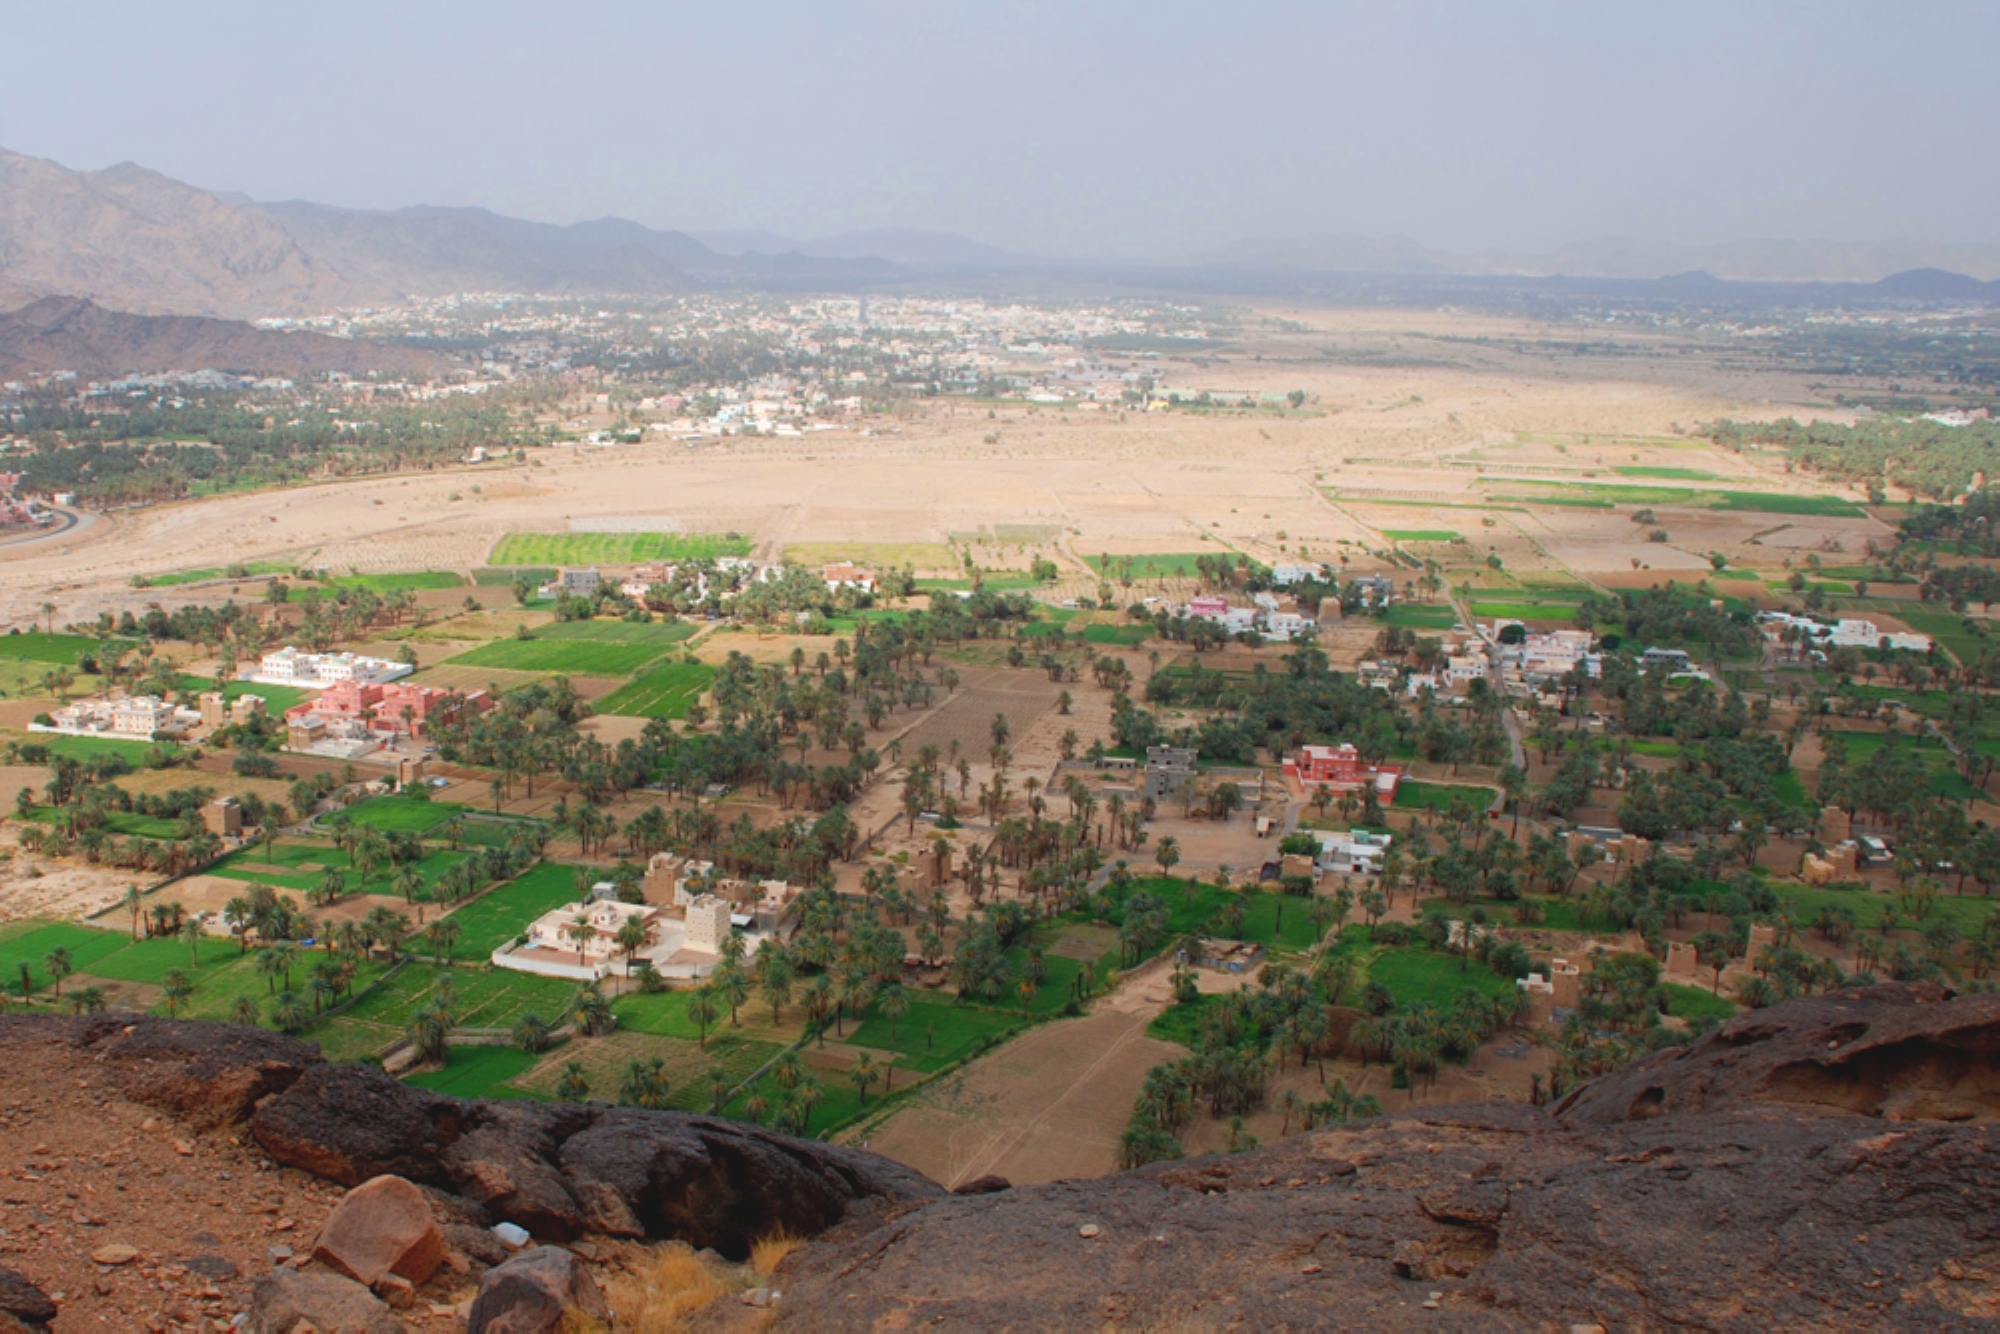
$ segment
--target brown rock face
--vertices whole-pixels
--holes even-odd
[[[57,1306],[40,1287],[15,1270],[0,1265],[0,1317],[11,1318],[23,1327],[37,1327],[53,1320],[58,1312]]]
[[[2000,1316],[2000,1144],[1989,1087],[1994,996],[1958,998],[1901,988],[1797,1002],[1742,1017],[1681,1055],[1658,1058],[1583,1089],[1556,1114],[1505,1104],[1422,1109],[1294,1137],[1257,1153],[1165,1163],[1113,1177],[943,1198],[870,1229],[845,1226],[789,1257],[778,1274],[783,1327],[846,1331],[929,1323],[946,1328],[1342,1328],[1451,1330],[1696,1327],[1729,1330],[1990,1327]],[[1953,1120],[1921,1120],[1924,1106],[1945,1106]]]
[[[1555,1108],[1566,1123],[1604,1123],[1738,1106],[1754,1101],[1843,1111],[1898,1120],[1992,1121],[2000,1118],[2000,993],[1952,997],[1936,986],[1887,984],[1866,989],[1810,998],[1738,1016],[1685,1049],[1661,1053],[1576,1090]]]
[[[378,1176],[349,1192],[323,1225],[313,1252],[314,1259],[370,1287],[389,1274],[418,1285],[426,1281],[446,1259],[447,1247],[421,1191],[407,1180],[392,1176]]]
[[[302,1334],[309,1329],[325,1334],[403,1334],[408,1328],[386,1305],[358,1283],[333,1273],[302,1272],[280,1267],[256,1281],[245,1327],[249,1334]]]
[[[558,1247],[538,1247],[525,1251],[483,1275],[467,1320],[467,1334],[553,1334],[558,1330],[603,1327],[611,1322],[611,1312],[594,1280],[573,1254]]]
[[[861,1151],[773,1134],[751,1125],[716,1118],[608,1107],[462,1101],[401,1084],[372,1066],[327,1064],[312,1046],[262,1030],[142,1017],[0,1016],[0,1059],[8,1043],[68,1046],[112,1075],[127,1098],[211,1123],[242,1122],[259,1148],[278,1162],[352,1187],[385,1174],[433,1191],[430,1215],[456,1223],[515,1222],[542,1239],[566,1240],[590,1231],[620,1236],[681,1239],[740,1260],[758,1238],[777,1232],[811,1236],[859,1213],[927,1200],[943,1193],[933,1182],[900,1165]]]

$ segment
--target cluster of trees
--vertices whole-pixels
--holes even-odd
[[[1580,604],[1573,620],[1579,628],[1590,630],[1616,622],[1623,634],[1608,636],[1607,651],[1627,646],[1634,654],[1649,646],[1669,646],[1681,642],[1706,644],[1710,660],[1760,653],[1763,643],[1762,633],[1748,612],[1730,612],[1711,606],[1703,589],[1688,589],[1671,582],[1662,587],[1621,591],[1614,598],[1590,597]]]
[[[253,404],[238,389],[189,390],[168,402],[129,407],[114,402],[28,394],[12,429],[34,441],[35,451],[23,461],[24,485],[33,492],[74,491],[91,504],[109,506],[155,503],[201,491],[280,484],[314,478],[433,467],[461,460],[473,445],[508,448],[545,442],[547,434],[531,420],[490,401],[463,399],[406,406],[385,402],[370,403],[366,420],[356,420],[312,399],[281,404]]]
[[[1325,1097],[1311,1100],[1289,1090],[1282,1097],[1286,1130],[1296,1118],[1302,1129],[1378,1115],[1381,1107],[1371,1098],[1354,1096],[1339,1080],[1326,1087],[1324,1060],[1337,1049],[1335,1015],[1352,983],[1352,965],[1336,955],[1320,955],[1307,970],[1280,963],[1267,964],[1258,974],[1258,987],[1220,996],[1200,997],[1184,970],[1175,976],[1180,1006],[1196,1015],[1191,1056],[1149,1070],[1120,1143],[1121,1166],[1130,1167],[1183,1155],[1179,1136],[1202,1111],[1214,1119],[1233,1118],[1232,1143],[1242,1149],[1254,1143],[1241,1134],[1240,1118],[1266,1104],[1270,1076],[1294,1060],[1301,1066],[1317,1059]]]
[[[1980,421],[1954,427],[1916,417],[1882,416],[1849,425],[1820,421],[1803,424],[1789,418],[1774,422],[1716,422],[1707,431],[1716,444],[1740,452],[1749,447],[1775,447],[1787,451],[1798,466],[1868,490],[1879,504],[1889,483],[1909,490],[1913,495],[1943,501],[1967,491],[1977,475],[1987,472],[2000,444],[2000,421]]]

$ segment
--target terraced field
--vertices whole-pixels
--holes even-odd
[[[736,534],[694,534],[633,532],[512,533],[504,537],[487,559],[491,566],[568,566],[598,564],[631,564],[640,562],[710,560],[724,556],[748,556],[751,547],[748,539]]]
[[[675,662],[654,667],[597,702],[594,707],[598,712],[633,717],[680,719],[686,716],[689,707],[708,686],[716,674],[716,668],[706,663]]]

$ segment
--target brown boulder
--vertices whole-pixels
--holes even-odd
[[[57,1306],[39,1286],[17,1271],[0,1265],[0,1316],[10,1317],[23,1326],[39,1326],[53,1320],[57,1314]]]
[[[379,1175],[395,1175],[427,1184],[445,1185],[440,1161],[445,1150],[460,1132],[467,1104],[400,1083],[373,1066],[357,1064],[323,1064],[309,1068],[286,1091],[260,1105],[250,1119],[249,1130],[260,1146],[277,1161],[350,1186]]]
[[[1739,1015],[1687,1047],[1660,1053],[1583,1086],[1557,1104],[1555,1114],[1563,1122],[1604,1124],[1762,1102],[1904,1120],[2000,1121],[2000,992],[1955,997],[1932,985],[1885,984],[1794,1001]]]
[[[580,1259],[563,1248],[543,1246],[527,1250],[484,1274],[468,1317],[467,1334],[551,1334],[559,1330],[608,1326],[612,1316],[603,1296]]]
[[[309,1330],[324,1334],[406,1334],[407,1326],[364,1286],[338,1274],[278,1268],[259,1278],[254,1285],[244,1327],[246,1334],[292,1334]]]
[[[434,1220],[422,1192],[409,1181],[393,1176],[379,1176],[348,1192],[322,1226],[312,1258],[366,1286],[392,1274],[419,1285],[428,1279],[446,1259],[447,1245]]]

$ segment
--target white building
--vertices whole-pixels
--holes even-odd
[[[291,645],[261,657],[257,666],[244,674],[244,679],[267,684],[322,688],[344,680],[363,685],[382,684],[413,674],[415,668],[408,664],[345,652],[324,654],[303,652]]]
[[[1297,613],[1274,611],[1265,616],[1264,639],[1275,641],[1290,641],[1300,635],[1311,636],[1317,632],[1316,621]]]
[[[137,740],[151,740],[160,735],[175,736],[200,723],[199,711],[177,708],[156,695],[127,696],[116,700],[98,699],[81,701],[51,711],[48,724],[31,723],[29,731],[81,736],[106,736]]]
[[[1326,576],[1325,566],[1315,563],[1287,563],[1275,565],[1272,569],[1271,580],[1275,586],[1285,587],[1308,580],[1317,581],[1324,581]]]
[[[1393,835],[1377,834],[1356,830],[1343,832],[1315,831],[1313,835],[1321,844],[1316,863],[1323,871],[1344,873],[1377,874],[1382,860],[1393,841]]]

